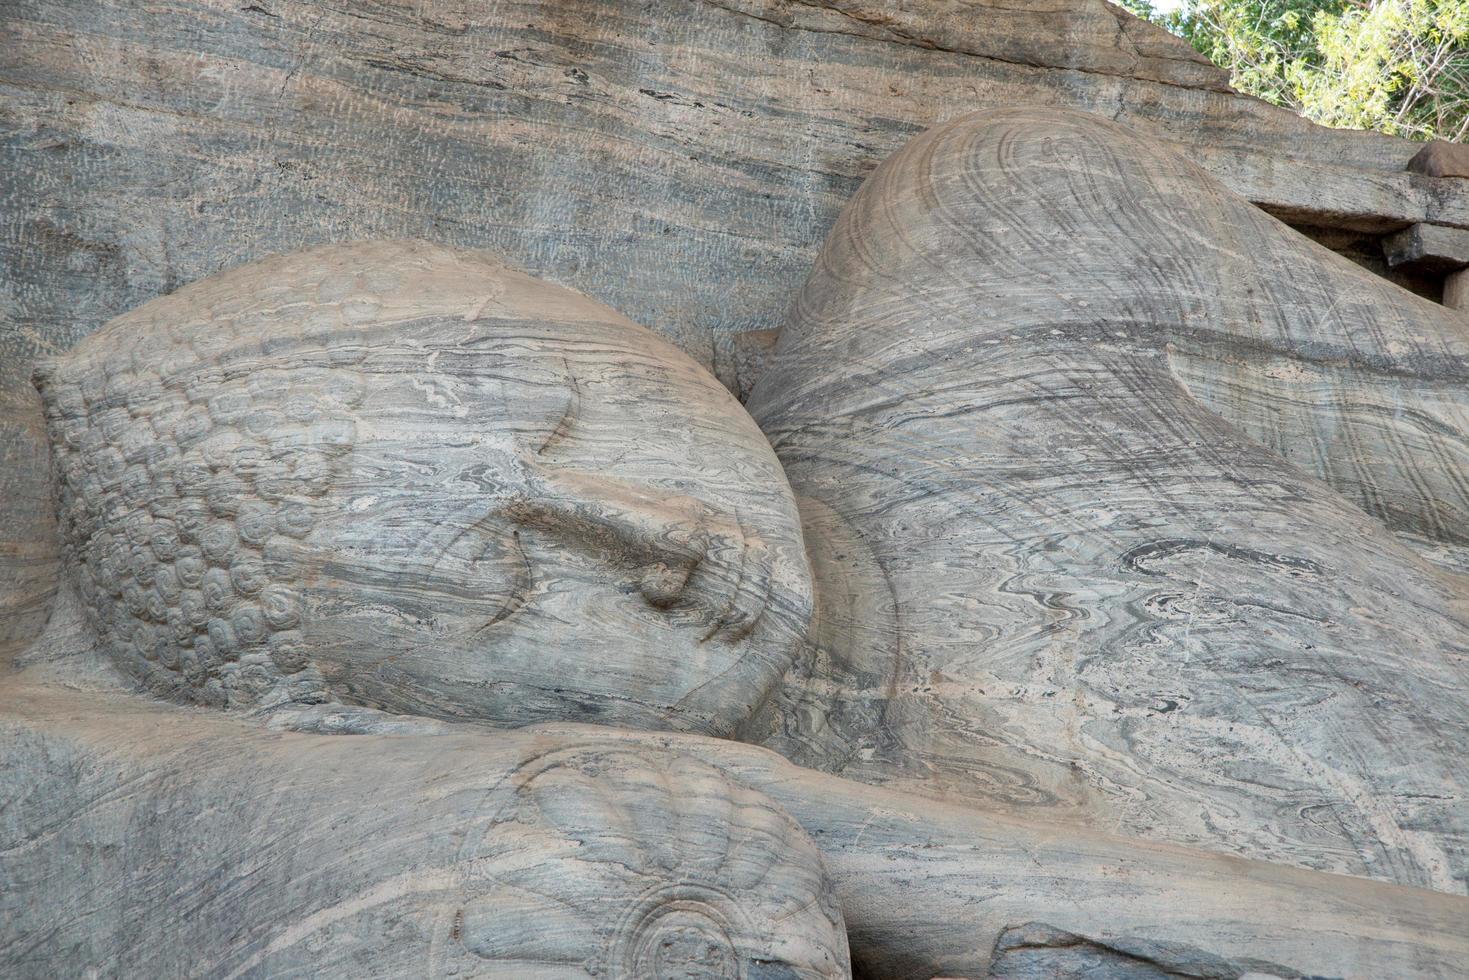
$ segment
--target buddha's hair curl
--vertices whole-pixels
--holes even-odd
[[[318,520],[355,439],[354,409],[362,397],[363,377],[354,366],[363,354],[353,325],[373,319],[374,288],[391,286],[327,267],[309,302],[274,309],[234,282],[206,280],[113,321],[70,353],[44,362],[34,371],[48,426],[63,549],[84,608],[109,658],[153,692],[177,700],[235,708],[327,699],[325,684],[302,643],[301,544]],[[269,280],[271,261],[256,264],[254,281]]]

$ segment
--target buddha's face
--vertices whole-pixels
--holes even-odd
[[[510,723],[562,718],[730,735],[766,696],[790,664],[809,614],[810,590],[795,508],[778,463],[756,426],[706,371],[650,333],[587,298],[505,269],[484,256],[411,243],[330,247],[258,263],[204,281],[121,318],[39,373],[55,450],[62,522],[83,598],[110,653],[125,669],[167,694],[233,706],[330,697],[389,710]]]

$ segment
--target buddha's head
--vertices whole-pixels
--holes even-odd
[[[124,670],[164,696],[232,707],[327,699],[410,713],[512,724],[559,718],[730,735],[768,695],[791,662],[809,617],[810,585],[795,506],[777,460],[757,427],[709,373],[653,334],[580,294],[535,280],[486,256],[412,242],[329,246],[246,265],[153,301],[112,322],[36,373],[51,430],[61,524],[78,591],[108,654]]]

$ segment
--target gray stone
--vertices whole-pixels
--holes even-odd
[[[846,938],[830,878],[812,841],[775,802],[686,754],[599,738],[590,730],[580,737],[284,734],[206,714],[74,693],[57,701],[40,691],[28,707],[7,704],[0,722],[8,804],[0,821],[5,889],[0,894],[0,966],[7,977],[104,976],[581,977],[746,977],[767,980],[848,976]],[[56,709],[87,714],[61,724]]]
[[[734,390],[742,402],[747,399],[759,378],[768,367],[779,335],[778,330],[760,330],[737,333],[733,340],[736,385]]]
[[[1310,980],[1295,970],[1275,964],[1246,959],[1233,961],[1181,944],[1126,938],[1099,940],[1081,936],[1040,923],[1031,923],[1002,932],[996,944],[988,976],[997,980],[1086,980],[1105,977],[1109,980],[1166,980],[1170,978],[1197,978],[1201,980]]]
[[[155,702],[106,688],[70,663],[62,681],[36,668],[6,681],[0,719],[8,805],[0,814],[0,964],[7,976],[103,975],[585,976],[565,960],[602,939],[591,965],[606,964],[630,903],[621,878],[705,895],[694,909],[750,923],[731,943],[756,977],[792,965],[800,977],[841,975],[840,945],[801,834],[780,816],[789,812],[821,852],[847,932],[854,967],[867,977],[985,976],[996,940],[1014,924],[1046,915],[1058,930],[1196,943],[1222,957],[1287,962],[1326,976],[1452,976],[1469,952],[1463,926],[1469,899],[1152,843],[941,803],[797,768],[770,752],[734,741],[562,725],[497,732],[461,722],[434,734],[319,735],[270,730],[255,719]],[[511,950],[524,936],[522,911],[580,894],[542,935],[543,945]],[[671,803],[656,786],[671,775],[680,800]],[[617,871],[618,846],[641,858]],[[761,882],[738,876],[764,867],[772,872]],[[606,893],[587,893],[600,874]],[[559,771],[571,786],[545,782]]]
[[[1469,274],[1462,270],[1446,276],[1443,287],[1443,304],[1448,308],[1461,310],[1469,309]]]
[[[969,976],[1452,976],[1469,960],[1469,681],[1465,664],[1469,348],[1462,315],[1406,294],[1438,286],[1382,265],[1376,238],[1411,225],[1420,244],[1469,229],[1469,186],[1403,140],[1326,130],[1237,94],[1189,46],[1107,4],[741,0],[336,6],[288,1],[139,8],[37,0],[5,8],[0,120],[10,152],[0,322],[0,975],[800,978]],[[1290,221],[1387,278],[1309,241],[1265,213]]]
[[[726,390],[676,349],[595,301],[515,272],[484,256],[410,242],[313,249],[231,271],[142,306],[36,370],[52,438],[61,532],[89,618],[112,662],[159,696],[238,709],[325,700],[416,715],[519,723],[567,719],[733,735],[791,666],[810,611],[810,584],[795,505],[768,444]]]

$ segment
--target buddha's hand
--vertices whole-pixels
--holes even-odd
[[[667,611],[697,609],[709,623],[705,640],[717,637],[740,640],[754,628],[770,601],[775,562],[772,549],[733,515],[715,509],[693,497],[653,486],[569,469],[548,467],[524,458],[526,490],[509,503],[507,511],[519,524],[556,536],[567,545],[634,572],[640,593],[650,605]]]

